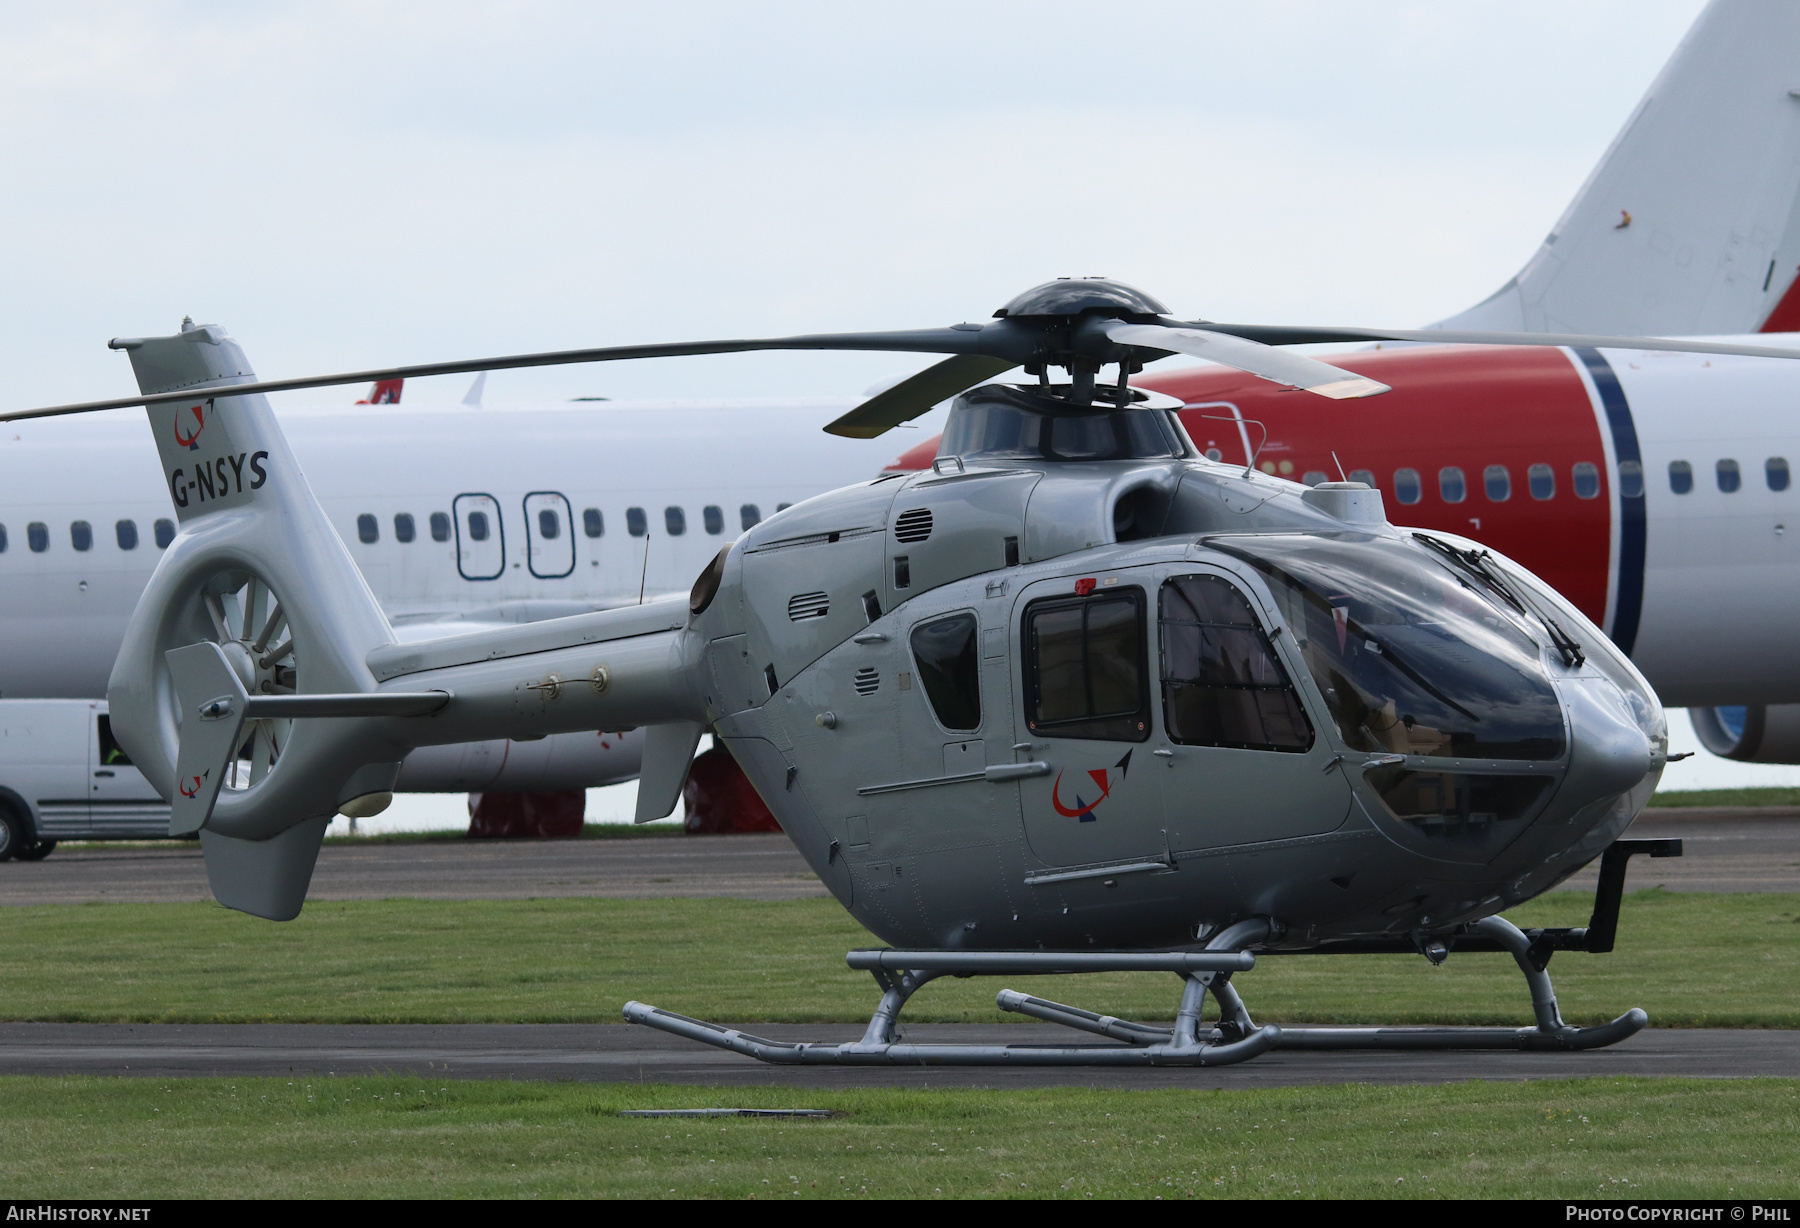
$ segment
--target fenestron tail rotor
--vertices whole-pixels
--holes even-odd
[[[1057,395],[1071,413],[1110,411],[1126,404],[1125,381],[1149,362],[1180,352],[1333,400],[1364,398],[1388,391],[1387,386],[1315,358],[1284,352],[1280,347],[1304,344],[1396,341],[1654,350],[1754,357],[1797,358],[1800,349],[1684,339],[1316,326],[1245,325],[1175,320],[1157,300],[1129,286],[1104,278],[1054,280],[1027,291],[1002,308],[985,324],[966,323],[943,328],[622,346],[511,355],[233,384],[228,395],[238,396],[460,373],[655,358],[776,350],[906,352],[949,356],[870,399],[825,427],[829,433],[872,439],[950,397],[1018,366],[1047,383],[1050,367],[1067,370],[1071,381]],[[194,389],[171,391],[0,413],[4,421],[197,400]],[[1096,374],[1109,365],[1119,368],[1117,390],[1100,386]],[[140,342],[116,339],[114,348],[131,349]]]

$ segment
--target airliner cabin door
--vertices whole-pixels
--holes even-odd
[[[561,578],[572,574],[575,562],[575,549],[572,516],[568,499],[559,492],[541,491],[525,495],[523,506],[525,517],[528,548],[528,565],[532,576],[543,579]]]
[[[453,504],[457,539],[459,573],[466,580],[491,580],[500,577],[505,567],[505,549],[500,505],[492,495],[478,493],[466,493],[456,496]]]

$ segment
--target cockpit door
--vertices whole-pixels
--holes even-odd
[[[1271,620],[1244,588],[1222,572],[1199,569],[1165,578],[1156,594],[1160,727],[1151,752],[1174,854],[1322,834],[1343,826],[1352,798],[1349,782],[1323,729],[1316,728],[1286,663],[1271,641]]]
[[[490,580],[498,578],[505,569],[504,536],[500,505],[492,495],[478,493],[466,493],[456,496],[453,505],[457,538],[459,574],[466,580]]]

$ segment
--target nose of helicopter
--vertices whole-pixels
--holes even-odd
[[[1578,812],[1592,803],[1628,793],[1643,782],[1654,766],[1653,745],[1618,688],[1605,679],[1574,679],[1559,686],[1569,720],[1571,742],[1569,768],[1556,803],[1566,813]]]

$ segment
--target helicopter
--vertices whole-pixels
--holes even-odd
[[[117,738],[171,805],[171,835],[197,834],[221,904],[276,921],[298,916],[330,817],[374,815],[389,803],[402,758],[416,746],[644,727],[638,822],[670,814],[703,733],[728,749],[826,888],[885,946],[848,953],[882,991],[864,1036],[848,1044],[785,1044],[632,1001],[627,1020],[777,1063],[1220,1065],[1281,1048],[1589,1048],[1619,1042],[1648,1023],[1640,1008],[1593,1028],[1563,1021],[1546,967],[1556,950],[1611,951],[1628,858],[1680,855],[1680,841],[1621,841],[1670,759],[1663,708],[1631,661],[1571,604],[1519,565],[1458,536],[1391,525],[1377,490],[1346,480],[1309,487],[1200,455],[1181,425],[1178,402],[1130,384],[1144,363],[1176,353],[1205,357],[1335,403],[1383,394],[1382,384],[1278,346],[1325,341],[1417,340],[1670,349],[1794,358],[1793,350],[1696,341],[1217,324],[1176,320],[1151,296],[1115,280],[1057,279],[1020,294],[985,323],[920,330],[598,348],[259,382],[239,346],[217,325],[110,343],[131,357],[140,395],[0,415],[0,419],[146,405],[180,526],[135,610],[107,691]],[[870,438],[953,397],[938,456],[929,469],[883,476],[792,505],[718,552],[687,596],[466,635],[401,644],[306,484],[263,393],[464,371],[759,349],[864,349],[949,355],[830,423],[828,432]],[[1510,953],[1528,982],[1535,1023],[1518,1028],[1312,1028],[1256,1024],[1232,981],[1265,955]],[[1172,971],[1181,985],[1173,1026],[1129,1021],[1003,989],[999,1007],[1094,1036],[1061,1045],[907,1044],[897,1031],[904,1003],[937,976]],[[1500,915],[1598,858],[1603,872],[1589,926],[1522,931]]]

